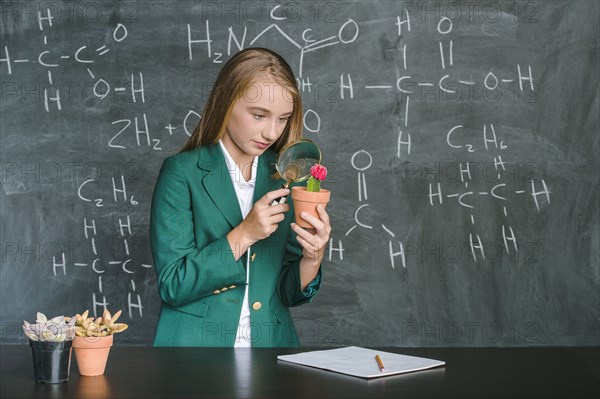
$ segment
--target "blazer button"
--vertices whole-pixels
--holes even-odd
[[[222,289],[221,287],[221,292],[229,290],[228,289],[228,287],[223,287]]]
[[[258,311],[262,306],[261,302],[257,302],[259,301],[253,303],[252,308],[256,311]]]
[[[236,286],[232,284],[233,285],[229,286],[229,289],[233,289],[237,287]]]
[[[253,262],[255,260],[256,256],[256,252],[252,254],[251,257],[251,261]]]
[[[217,289],[218,290],[213,291],[213,294],[216,295],[221,293],[221,291]]]

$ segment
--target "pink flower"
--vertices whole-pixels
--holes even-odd
[[[316,179],[320,181],[322,181],[326,178],[327,174],[327,168],[322,165],[318,164],[316,164],[311,167],[310,172],[312,176]]]

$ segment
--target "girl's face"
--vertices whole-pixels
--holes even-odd
[[[294,107],[292,94],[285,88],[268,76],[262,76],[253,80],[245,94],[234,104],[222,141],[228,151],[236,163],[243,165],[251,163],[255,156],[260,156],[268,148],[280,138],[287,124]]]

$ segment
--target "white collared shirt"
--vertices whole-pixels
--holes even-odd
[[[223,144],[220,139],[219,143],[224,155],[227,168],[231,177],[243,218],[245,218],[252,208],[253,202],[254,190],[256,181],[258,157],[254,157],[253,161],[251,165],[240,165],[242,169],[241,171]],[[250,246],[247,251],[246,274],[246,286],[234,347],[251,347],[250,312],[248,296],[250,257]],[[246,167],[251,167],[251,177],[249,181],[244,180],[242,172]]]

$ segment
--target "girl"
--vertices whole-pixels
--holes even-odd
[[[288,308],[310,302],[319,289],[321,276],[320,266],[331,229],[328,216],[323,208],[318,209],[320,220],[310,215],[301,216],[315,227],[306,231],[292,222],[293,212],[288,204],[268,205],[275,199],[289,194],[289,189],[278,189],[283,182],[274,175],[277,152],[287,143],[302,138],[302,106],[292,70],[282,57],[267,49],[249,48],[234,55],[223,67],[207,102],[200,123],[180,153],[164,160],[153,195],[150,229],[151,244],[162,305],[154,343],[158,346],[242,346],[271,347],[300,345]]]

